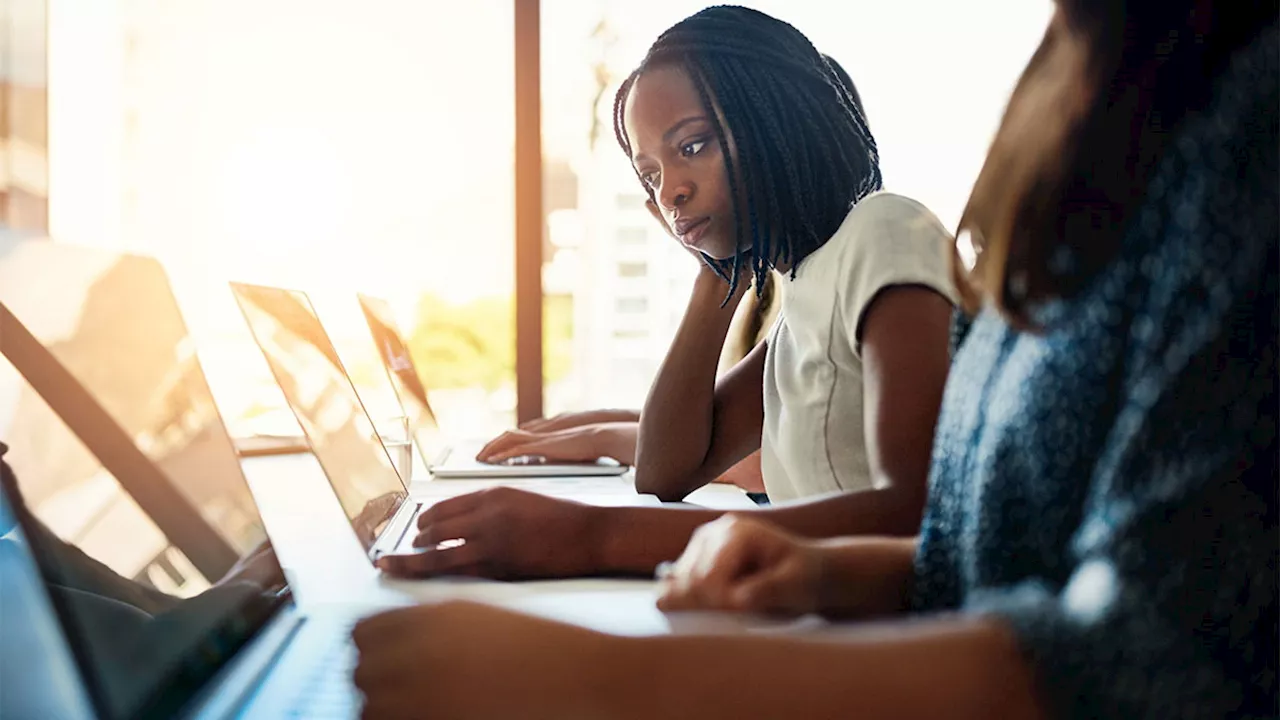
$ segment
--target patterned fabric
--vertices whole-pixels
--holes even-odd
[[[1178,719],[1277,715],[1277,478],[1277,276],[1280,209],[1277,70],[1280,36],[1273,27],[1235,57],[1217,81],[1209,110],[1191,116],[1170,143],[1116,259],[1075,298],[1048,304],[1035,317],[1050,330],[1038,335],[1017,333],[990,311],[977,316],[954,360],[937,435],[929,501],[916,560],[915,611],[956,610],[1002,617],[1013,629],[1037,677],[1046,705],[1062,717]]]

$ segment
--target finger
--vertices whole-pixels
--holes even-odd
[[[437,549],[433,548],[413,553],[383,555],[377,559],[376,566],[384,572],[395,577],[416,578],[462,574],[472,566],[479,565],[484,561],[482,543],[472,541]]]
[[[509,447],[514,444],[529,441],[530,433],[520,430],[513,430],[505,432],[485,445],[477,454],[477,459],[483,461],[493,454]]]
[[[413,547],[432,549],[442,542],[457,540],[477,540],[483,531],[482,526],[483,518],[481,513],[468,513],[463,515],[459,515],[437,522],[433,522],[421,528],[412,543]]]
[[[807,597],[809,591],[804,586],[802,574],[796,563],[786,562],[773,569],[745,578],[728,594],[728,609],[746,612],[793,615],[806,613],[809,608],[817,606],[816,598]]]
[[[707,543],[707,534],[700,528],[691,538],[688,546],[676,561],[666,565],[666,573],[660,580],[658,603],[659,609],[666,611],[697,609],[701,605],[692,591],[692,569]]]
[[[379,663],[383,667],[375,674],[362,661],[353,672],[353,682],[364,697],[361,718],[394,719],[403,718],[407,720],[420,717],[426,709],[421,703],[431,696],[422,696],[423,684],[431,682],[413,671],[421,666],[412,655],[398,658],[390,663]]]
[[[767,528],[756,521],[727,516],[725,530],[716,536],[718,542],[711,552],[704,553],[702,560],[695,569],[698,578],[703,582],[723,588],[737,583],[745,576],[772,565],[773,561],[783,556],[780,546],[784,541],[776,536]]]
[[[583,459],[584,452],[578,447],[574,439],[564,438],[543,438],[509,448],[493,456],[487,462],[496,463],[503,462],[512,458],[531,456],[543,457],[549,460],[560,461],[578,461]]]
[[[674,578],[669,578],[659,582],[659,589],[656,604],[659,610],[666,611],[677,611],[688,609],[685,595]]]
[[[358,650],[363,654],[401,636],[403,627],[410,624],[423,621],[421,614],[424,606],[412,606],[388,610],[360,619],[352,629],[351,636]]]
[[[666,612],[672,612],[708,609],[701,597],[693,591],[689,582],[675,577],[672,577],[660,582],[656,604],[659,610]]]
[[[518,429],[529,431],[536,431],[554,423],[556,418],[549,418],[543,417],[541,418],[537,418],[518,425]]]
[[[707,541],[706,533],[700,528],[693,533],[688,544],[685,549],[675,561],[670,563],[667,568],[667,579],[675,583],[683,583],[691,576],[692,571],[703,551]]]
[[[733,538],[711,552],[706,553],[696,567],[690,578],[690,591],[699,597],[705,606],[722,608],[730,606],[730,594],[744,576],[748,576],[757,565],[753,558],[753,549],[749,540],[742,538]]]
[[[430,525],[442,522],[448,519],[473,512],[482,507],[483,490],[440,500],[432,504],[419,515],[416,522],[419,529],[423,529]]]
[[[385,686],[397,684],[403,680],[411,679],[414,673],[415,660],[419,650],[416,643],[407,639],[423,637],[416,626],[409,625],[398,628],[398,636],[385,632],[378,643],[366,643],[360,650],[357,663],[353,673],[353,683],[363,691],[372,691]]]
[[[685,552],[673,567],[673,602],[685,607],[723,608],[728,606],[728,593],[741,576],[758,564],[753,557],[754,549],[752,526],[732,516],[725,516],[698,529]]]
[[[424,706],[416,693],[406,693],[403,687],[394,687],[378,691],[371,695],[366,694],[366,698],[360,714],[361,720],[412,720],[422,716],[422,712],[429,712],[429,708]]]

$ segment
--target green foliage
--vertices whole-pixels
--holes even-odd
[[[427,386],[434,389],[450,389],[480,387],[490,391],[515,383],[514,303],[510,296],[483,297],[462,305],[452,306],[432,295],[423,295],[418,304],[415,325],[408,334],[410,350]],[[562,295],[544,297],[544,375],[547,382],[553,382],[567,375],[572,362],[573,309],[571,297]]]

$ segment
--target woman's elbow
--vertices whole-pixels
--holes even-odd
[[[637,493],[654,495],[662,502],[680,502],[696,487],[678,481],[678,474],[645,467],[638,464],[635,470],[635,489]]]

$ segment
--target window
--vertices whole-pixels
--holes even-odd
[[[606,402],[640,405],[680,320],[697,265],[644,215],[645,194],[614,139],[611,113],[616,89],[661,32],[709,3],[694,0],[637,3],[620,0],[541,0],[543,122],[544,156],[546,163],[566,161],[577,175],[578,204],[575,210],[582,218],[581,265],[564,294],[575,307],[573,367],[564,375],[546,378],[548,392],[566,400],[580,398],[578,409]],[[796,25],[822,51],[834,56],[856,81],[880,150],[886,185],[928,205],[948,227],[956,222],[1018,72],[1042,35],[1053,5],[1049,2],[1009,3],[998,0],[979,0],[987,15],[966,4],[924,0],[924,4],[834,3],[822,0],[745,0],[744,4]],[[628,324],[634,300],[616,297],[618,283],[650,293],[646,311],[651,317],[643,334]],[[622,359],[612,338],[625,326],[628,372],[618,372]],[[924,63],[917,61],[922,48],[936,48],[947,61]],[[948,108],[946,123],[937,123],[939,108]],[[998,25],[983,18],[1000,16]]]
[[[636,227],[623,227],[618,229],[618,241],[620,245],[632,247],[647,245],[649,238],[649,233],[646,228]]]
[[[648,199],[647,194],[640,192],[633,193],[620,193],[617,197],[616,209],[620,211],[641,210],[645,208],[645,203]]]
[[[514,419],[513,190],[513,3],[462,3],[445,9],[415,0],[389,0],[373,3],[228,0],[220,3],[125,3],[87,20],[66,9],[50,26],[93,43],[62,43],[56,128],[64,136],[59,145],[97,151],[76,154],[76,169],[50,175],[77,186],[57,202],[66,240],[154,253],[168,265],[228,422],[239,429],[291,424],[224,285],[231,278],[310,290],[354,376],[366,385],[385,379],[368,353],[345,352],[369,343],[353,294],[361,290],[391,300],[426,381],[440,395],[437,410],[451,430],[484,434],[507,427]],[[127,125],[137,128],[127,143],[112,132]]]
[[[622,262],[617,264],[617,273],[620,278],[643,278],[647,276],[648,272],[648,264],[641,262]]]
[[[0,224],[19,230],[46,233],[49,225],[48,210],[48,95],[47,91],[48,49],[47,14],[49,9],[46,0],[4,3],[0,25],[3,35],[0,45]]]
[[[220,3],[121,3],[92,17],[44,0],[6,3],[0,98],[0,137],[13,141],[0,148],[0,221],[55,229],[65,240],[155,253],[168,263],[212,374],[226,377],[230,418],[288,416],[269,395],[270,380],[235,358],[254,353],[224,286],[227,277],[333,292],[339,300],[358,288],[392,298],[429,381],[447,398],[439,409],[452,430],[485,433],[514,418],[514,60],[515,14],[512,0],[449,5],[406,0],[373,3],[230,0]],[[613,93],[661,31],[706,5],[704,1],[540,0],[543,206],[548,214],[543,245],[543,380],[548,412],[585,407],[606,396],[641,402],[670,340],[698,265],[647,217],[644,192],[612,136]],[[746,0],[745,4],[790,22],[843,64],[858,84],[880,151],[887,186],[925,202],[949,226],[954,226],[1018,71],[1042,35],[1052,4],[979,1],[980,8],[935,0],[913,5]],[[645,378],[634,383],[611,378],[613,330],[637,312],[653,315],[628,376]],[[57,117],[48,117],[45,55],[58,51]],[[645,311],[616,297],[618,284],[651,292]],[[356,321],[336,320],[340,346],[362,341]],[[58,155],[69,167],[48,168],[49,136],[56,145],[86,150]],[[947,62],[918,63],[920,48],[934,48]],[[367,366],[352,374],[376,379]]]
[[[648,313],[649,305],[647,298],[641,297],[623,297],[616,301],[616,311],[623,314],[639,314]]]

